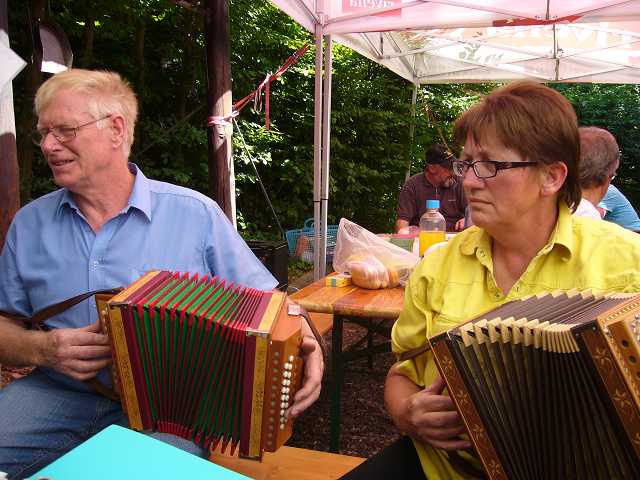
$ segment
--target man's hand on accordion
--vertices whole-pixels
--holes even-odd
[[[324,367],[324,363],[321,349],[313,334],[309,326],[303,319],[301,327],[302,339],[301,347],[304,364],[304,376],[302,388],[296,393],[293,405],[287,410],[287,417],[295,418],[316,401],[320,394]]]
[[[446,450],[457,450],[471,448],[471,443],[467,440],[460,439],[460,434],[464,433],[465,429],[461,419],[450,397],[442,394],[444,389],[444,382],[440,376],[430,385],[423,389],[418,386],[400,372],[395,370],[395,366],[390,369],[385,388],[385,402],[389,413],[396,426],[407,435],[438,448]]]
[[[72,328],[54,329],[42,335],[39,350],[41,359],[39,365],[51,368],[77,380],[83,381],[95,377],[100,370],[111,363],[111,357],[108,336],[102,333],[99,321],[82,328]]]

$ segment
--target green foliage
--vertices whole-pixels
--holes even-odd
[[[288,265],[288,273],[289,283],[290,283],[297,278],[313,269],[313,264],[302,260],[296,259],[290,259]]]
[[[207,194],[209,190],[208,156],[206,132],[206,89],[204,40],[201,15],[164,0],[133,0],[125,2],[66,0],[50,2],[49,14],[68,34],[78,66],[116,70],[132,83],[139,96],[141,110],[132,157],[148,176],[187,186]],[[453,120],[467,107],[492,88],[491,84],[420,86],[413,143],[410,137],[412,85],[384,68],[339,45],[334,45],[329,218],[331,225],[344,216],[376,232],[389,231],[394,223],[397,197],[408,167],[413,174],[423,169],[423,151],[431,143],[444,141],[450,145]],[[247,238],[275,239],[282,235],[264,197],[250,158],[251,156],[284,229],[299,228],[313,213],[314,48],[271,85],[270,113],[271,130],[264,130],[264,114],[247,105],[239,116],[233,139],[238,227]],[[231,66],[234,102],[254,90],[268,72],[274,72],[292,53],[306,43],[314,43],[311,35],[265,0],[229,0]],[[624,155],[618,181],[631,199],[640,200],[638,166],[640,143],[637,121],[640,115],[638,86],[561,85],[556,87],[572,100],[583,124],[595,124],[610,129],[617,137]],[[10,2],[11,46],[24,58],[30,58],[32,41],[28,33],[28,16],[21,2]],[[46,163],[40,158],[34,166],[33,197],[54,189]],[[24,95],[24,75],[19,75],[14,84],[16,114],[31,108],[32,100]],[[93,44],[86,40],[91,26],[93,30]],[[18,136],[29,135],[19,130]]]
[[[607,129],[616,137],[621,153],[621,159],[617,177],[614,182],[637,209],[640,204],[640,128],[638,124],[640,117],[640,87],[635,85],[584,84],[562,84],[553,86],[571,101],[577,113],[580,125],[587,126],[596,126]]]

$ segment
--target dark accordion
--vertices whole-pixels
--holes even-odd
[[[640,479],[640,296],[621,295],[595,296],[586,291],[548,294],[510,302],[460,326],[430,339],[437,365],[460,414],[487,476],[492,479]]]
[[[291,423],[284,415],[301,383],[300,332],[300,317],[287,315],[285,305],[286,295],[281,292],[267,292],[226,283],[215,278],[192,276],[164,271],[154,271],[147,274],[112,298],[97,297],[97,304],[104,327],[111,340],[114,363],[114,381],[132,428],[172,433],[194,441],[211,452],[220,444],[223,452],[229,444],[233,453],[238,445],[240,455],[259,459],[264,451],[275,451],[291,436]]]

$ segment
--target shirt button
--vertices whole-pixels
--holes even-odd
[[[97,267],[98,266],[100,265],[99,261],[95,260],[93,262],[93,266]]]

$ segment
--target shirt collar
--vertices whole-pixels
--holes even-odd
[[[481,249],[487,251],[491,251],[491,239],[488,233],[484,229],[473,226],[469,228],[467,236],[464,239],[460,247],[460,250],[463,255],[474,255],[477,249]]]
[[[129,162],[129,170],[135,175],[134,185],[127,205],[123,211],[128,211],[128,209],[132,207],[137,209],[144,213],[148,220],[151,221],[151,200],[150,181],[137,166],[136,164]]]
[[[574,249],[573,218],[572,212],[564,201],[559,201],[559,207],[558,220],[555,228],[550,238],[548,245],[550,249],[557,245],[563,247],[566,251],[569,257],[571,257]]]
[[[573,217],[570,210],[564,201],[560,201],[559,204],[558,220],[547,244],[541,249],[540,253],[547,253],[553,249],[556,245],[566,250],[570,258],[574,249],[573,228]],[[477,249],[483,250],[486,252],[491,252],[491,239],[488,233],[483,229],[472,226],[460,247],[461,253],[465,255],[474,255]]]
[[[135,177],[134,184],[127,205],[123,208],[122,213],[128,212],[130,208],[135,208],[140,211],[151,221],[151,202],[150,181],[137,166],[137,165],[129,161],[128,166],[130,171]],[[62,195],[57,211],[60,212],[63,206],[68,206],[79,213],[79,209],[69,190],[64,187]]]

